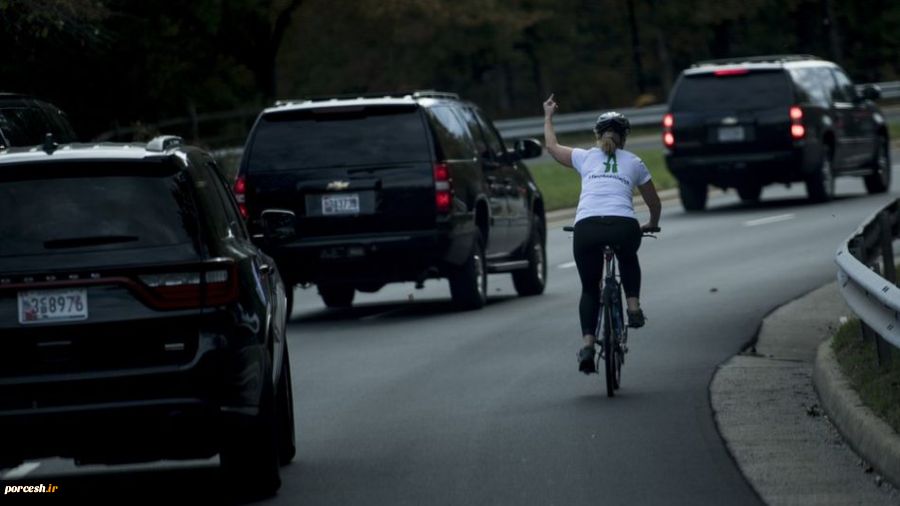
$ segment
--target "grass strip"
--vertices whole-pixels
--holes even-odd
[[[832,342],[832,347],[840,367],[852,386],[858,393],[863,403],[900,435],[900,351],[892,348],[892,359],[889,367],[878,367],[874,339],[862,340],[859,320],[852,319],[840,327]]]

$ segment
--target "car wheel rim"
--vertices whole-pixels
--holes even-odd
[[[477,252],[473,255],[473,259],[475,263],[476,280],[477,286],[478,291],[482,298],[486,298],[486,278],[485,271],[481,255]]]
[[[877,170],[880,178],[883,183],[887,183],[889,171],[888,163],[887,148],[886,144],[882,143],[877,162]]]
[[[534,248],[535,262],[536,271],[537,278],[542,285],[544,282],[544,259],[543,248],[541,244],[537,244]]]

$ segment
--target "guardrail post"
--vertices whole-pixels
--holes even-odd
[[[896,285],[896,268],[894,262],[893,246],[892,245],[893,239],[892,235],[893,229],[891,217],[887,211],[882,211],[878,217],[878,225],[880,238],[882,269],[882,277],[889,282]],[[891,345],[887,342],[877,333],[873,333],[875,339],[877,362],[879,367],[886,367],[890,365],[892,352]]]

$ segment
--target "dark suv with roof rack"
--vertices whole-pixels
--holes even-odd
[[[65,113],[57,107],[47,102],[30,96],[11,93],[0,93],[0,149],[15,146],[30,146],[42,144],[45,140],[47,133],[51,134],[54,142],[61,143],[68,143],[77,141],[76,136]]]
[[[491,122],[477,106],[453,94],[427,91],[374,96],[315,99],[281,102],[261,113],[249,135],[234,189],[258,241],[275,259],[288,284],[314,284],[328,307],[350,306],[356,291],[373,292],[390,282],[416,281],[418,288],[428,278],[449,278],[452,300],[464,308],[481,308],[486,302],[488,273],[510,272],[519,295],[542,294],[547,279],[544,200],[522,159],[539,156],[543,148],[533,139],[518,140],[509,150]]]
[[[287,298],[275,263],[251,242],[228,184],[220,175],[212,157],[200,149],[182,146],[179,138],[161,137],[144,144],[45,144],[43,148],[12,148],[0,153],[0,358],[0,469],[26,460],[57,456],[74,458],[77,463],[105,463],[211,457],[219,452],[227,483],[251,493],[272,494],[279,486],[279,463],[287,463],[295,454],[290,369],[285,332]]]
[[[804,182],[811,201],[828,201],[834,196],[834,181],[837,176],[862,176],[869,193],[884,193],[890,187],[891,170],[888,131],[884,117],[874,101],[880,98],[880,90],[872,84],[858,89],[838,65],[812,56],[796,55],[776,55],[700,62],[683,71],[671,93],[668,110],[662,123],[667,166],[679,182],[682,204],[687,211],[703,210],[706,205],[708,185],[736,189],[742,201],[758,201],[763,186],[770,184]]]

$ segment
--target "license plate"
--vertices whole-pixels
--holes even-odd
[[[50,322],[84,320],[88,317],[87,289],[60,289],[58,290],[44,290],[22,291],[18,293],[18,319],[20,324],[46,323]]]
[[[328,195],[322,196],[322,215],[328,215],[360,214],[360,203],[359,194]]]
[[[739,142],[743,141],[745,137],[744,128],[740,126],[729,126],[725,127],[719,127],[718,132],[718,138],[719,142]]]

